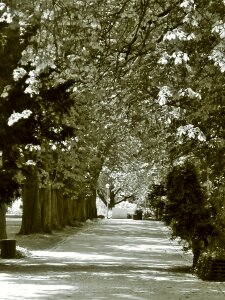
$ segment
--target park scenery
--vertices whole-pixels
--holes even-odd
[[[187,299],[224,299],[225,295],[225,86],[224,82],[225,62],[225,0],[36,0],[0,0],[0,300],[29,299],[131,299],[142,300]]]

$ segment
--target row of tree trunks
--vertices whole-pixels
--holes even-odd
[[[81,198],[78,200],[71,199],[65,196],[62,189],[55,189],[50,185],[45,188],[38,189],[35,184],[25,184],[23,188],[23,210],[22,223],[20,233],[23,234],[40,233],[42,232],[49,233],[53,230],[60,230],[66,226],[74,226],[76,222],[82,222],[97,217],[96,208],[96,199],[85,198]]]
[[[22,195],[23,201],[23,210],[22,223],[20,232],[21,234],[42,233],[42,232],[49,233],[53,230],[60,230],[67,225],[71,226],[75,225],[75,222],[82,222],[97,217],[96,208],[96,197],[86,198],[83,196],[76,200],[64,195],[63,189],[55,188],[51,185],[49,185],[43,188],[39,188],[39,182],[37,173],[34,167],[31,171],[23,187],[23,191]]]
[[[96,191],[94,191],[88,197],[82,196],[79,197],[79,200],[73,202],[73,220],[80,222],[86,221],[88,219],[92,219],[97,217],[96,198]]]

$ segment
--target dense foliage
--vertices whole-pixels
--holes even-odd
[[[225,149],[224,136],[224,82],[225,60],[224,54],[225,22],[224,16],[225,4],[222,0],[209,1],[181,0],[158,1],[152,0],[125,0],[43,1],[0,1],[0,116],[0,149],[3,153],[3,166],[1,170],[1,201],[10,202],[18,190],[17,174],[19,169],[23,169],[29,160],[25,152],[33,147],[48,148],[48,152],[55,151],[47,159],[39,156],[38,163],[40,174],[52,173],[58,184],[65,187],[65,193],[72,198],[89,197],[98,188],[103,189],[104,196],[106,180],[113,185],[112,193],[119,202],[123,197],[131,196],[142,201],[147,194],[149,185],[153,185],[156,178],[164,176],[173,164],[178,165],[169,176],[175,176],[183,189],[181,199],[185,200],[181,206],[182,212],[190,214],[190,218],[194,220],[198,212],[204,219],[199,221],[197,232],[191,227],[192,236],[201,236],[200,224],[207,218],[208,210],[204,212],[205,200],[192,169],[189,175],[179,164],[184,158],[190,157],[197,161],[201,174],[201,184],[206,186],[206,196],[213,209],[214,219],[222,226],[224,200],[221,196],[224,184]],[[173,207],[172,195],[177,192],[174,186],[168,196]],[[190,220],[184,219],[182,225],[185,229]],[[152,169],[156,165],[157,175],[152,175]],[[175,223],[176,235],[182,235]],[[186,188],[193,188],[194,193],[190,195]],[[185,173],[177,179],[175,172]],[[57,160],[52,159],[56,151],[58,156]],[[192,204],[187,206],[187,198]],[[190,239],[184,235],[183,239]]]
[[[148,199],[148,205],[150,209],[154,212],[154,216],[158,219],[163,219],[165,212],[166,199],[165,198],[166,194],[166,190],[163,184],[154,184],[149,187],[149,191],[147,201]]]
[[[0,74],[1,72],[1,86],[0,107],[1,117],[0,121],[1,129],[0,134],[1,138],[0,143],[0,149],[2,153],[2,167],[0,171],[1,181],[1,187],[0,202],[11,202],[18,192],[19,187],[16,178],[19,169],[18,165],[21,154],[21,147],[31,144],[36,145],[41,145],[43,139],[60,142],[69,136],[73,136],[73,130],[71,126],[67,126],[61,116],[66,113],[73,102],[71,100],[66,90],[70,87],[72,82],[68,81],[53,87],[45,86],[52,71],[46,70],[39,74],[42,81],[42,86],[40,87],[38,96],[33,96],[25,91],[30,82],[29,75],[32,69],[30,64],[23,68],[24,75],[21,78],[15,71],[20,61],[22,54],[35,34],[37,30],[35,23],[28,26],[26,35],[21,38],[19,27],[16,17],[12,14],[12,21],[8,23],[4,21],[1,30],[2,38],[4,37],[4,44],[0,53],[1,57]],[[15,48],[11,47],[12,44],[19,45]]]
[[[215,231],[211,217],[211,212],[201,188],[195,168],[191,163],[188,162],[183,165],[174,167],[167,177],[167,199],[164,219],[165,219],[166,224],[170,225],[172,229],[172,237],[179,237],[187,243],[190,248],[192,245],[195,240],[202,241],[204,246],[208,247],[210,237],[214,235]]]

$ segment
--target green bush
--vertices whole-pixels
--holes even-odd
[[[167,178],[166,188],[167,192],[167,199],[164,219],[165,223],[171,227],[172,231],[172,238],[176,238],[178,237],[185,242],[188,248],[192,248],[193,241],[198,241],[199,245],[203,243],[203,248],[208,246],[208,239],[213,233],[214,227],[211,221],[211,217],[210,210],[207,206],[207,201],[202,191],[196,170],[193,164],[186,162],[185,164],[173,167]]]
[[[203,252],[200,256],[196,265],[194,269],[195,273],[197,274],[199,278],[204,279],[208,279],[210,278],[210,274],[211,272],[213,259],[212,258],[207,252]]]
[[[194,269],[195,273],[199,276],[198,277],[204,280],[225,281],[225,253],[224,248],[218,248],[214,251],[210,251],[209,249],[206,251],[202,252]]]

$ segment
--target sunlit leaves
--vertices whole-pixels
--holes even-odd
[[[29,118],[29,116],[33,113],[29,110],[25,110],[20,113],[16,112],[15,112],[9,117],[8,121],[8,125],[11,126],[15,123],[19,121],[20,119],[24,119]]]
[[[189,138],[190,139],[197,139],[202,142],[206,141],[206,138],[203,133],[198,127],[194,127],[192,124],[188,124],[188,125],[178,127],[177,131],[177,135],[180,139],[179,140],[180,143],[182,143],[182,137],[183,135],[187,135]]]
[[[172,95],[171,89],[167,86],[163,86],[163,88],[162,86],[158,94],[158,101],[160,105],[165,105],[167,102],[169,97],[173,96]]]
[[[187,151],[188,142],[195,140],[196,148],[208,145],[215,136],[225,137],[222,128],[223,115],[225,58],[224,57],[224,3],[220,1],[193,0],[147,1],[116,1],[58,1],[38,1],[33,4],[27,2],[26,11],[20,2],[15,12],[20,21],[16,23],[20,41],[24,40],[30,26],[32,33],[26,46],[18,60],[9,73],[15,84],[24,79],[23,89],[29,99],[39,104],[41,97],[46,98],[46,104],[42,103],[42,118],[40,123],[46,127],[56,129],[50,121],[56,118],[61,129],[61,109],[75,102],[71,114],[73,118],[65,120],[66,124],[72,125],[79,141],[73,148],[85,152],[75,160],[80,161],[86,156],[87,161],[84,165],[86,169],[82,174],[90,178],[96,174],[90,172],[91,164],[98,156],[111,166],[116,165],[122,155],[124,174],[129,171],[126,166],[135,162],[129,158],[129,144],[124,137],[130,136],[141,143],[140,165],[146,158],[158,161],[166,159],[165,149],[179,145],[181,150]],[[4,86],[1,91],[2,97],[6,100],[9,91]],[[64,87],[64,96],[59,90]],[[6,9],[0,5],[1,13]],[[124,154],[121,149],[122,145],[126,150]],[[190,151],[195,151],[193,146]]]

